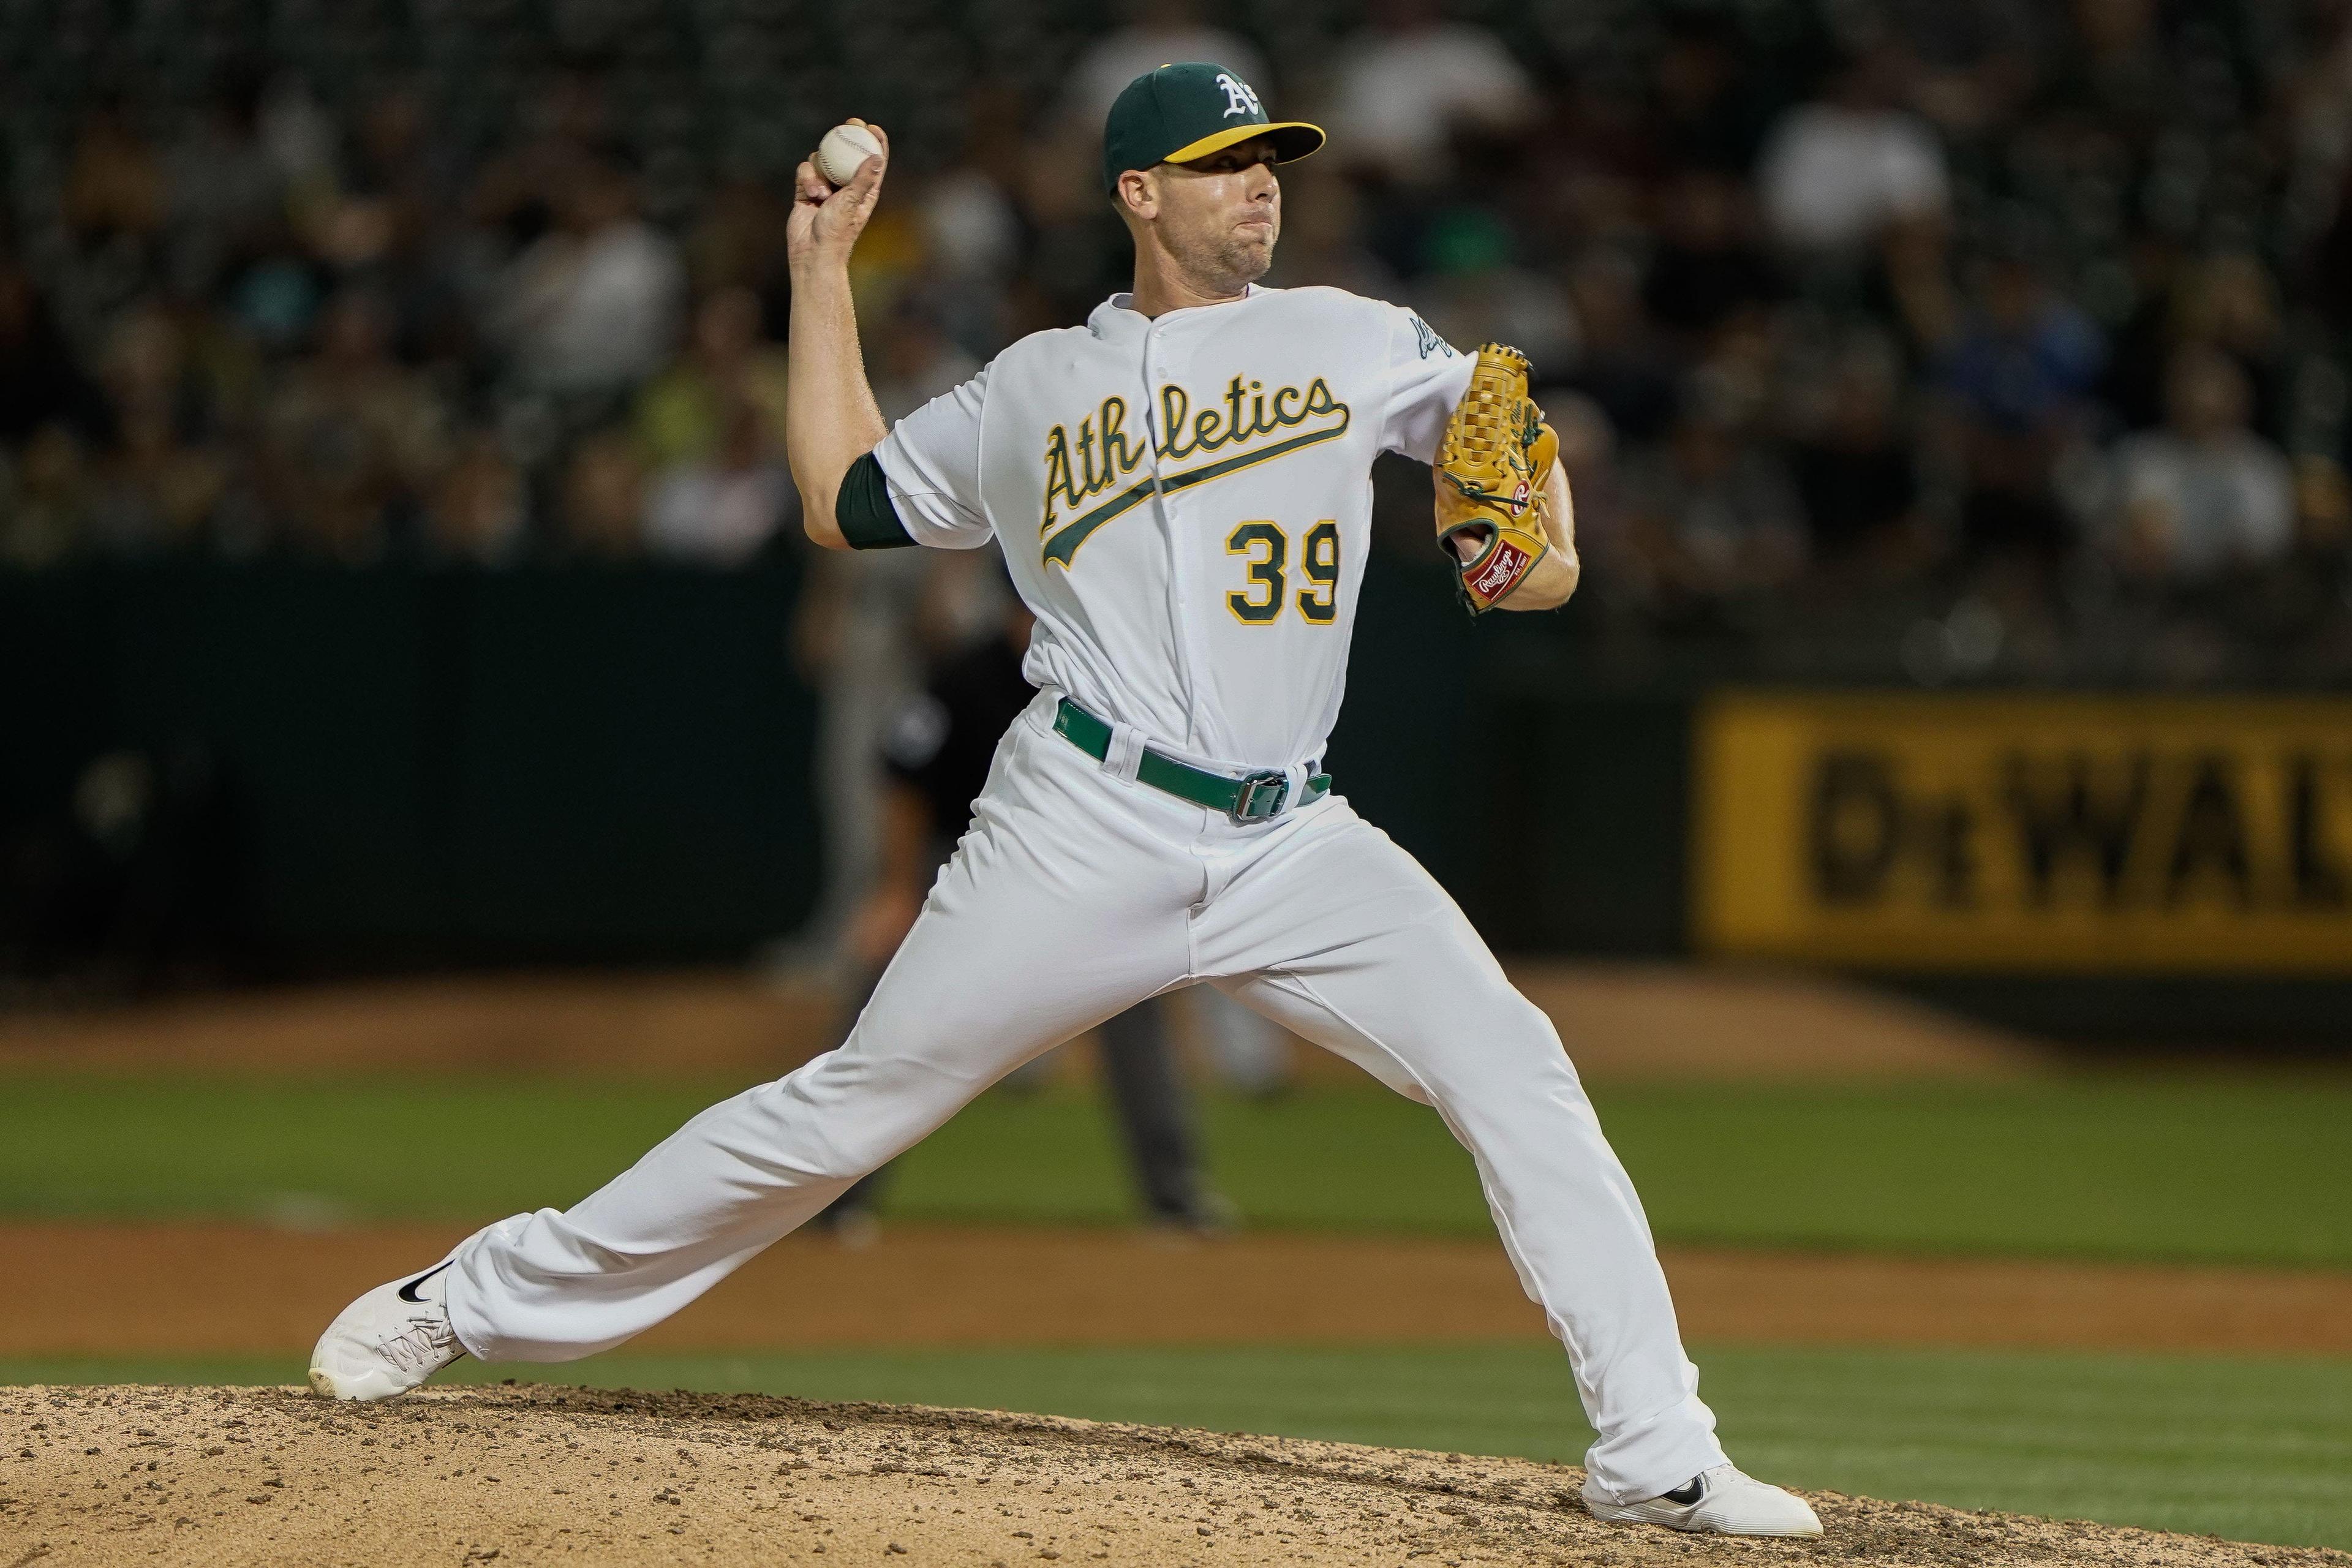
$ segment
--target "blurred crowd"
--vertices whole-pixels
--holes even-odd
[[[1286,224],[1273,284],[1328,282],[1412,304],[1457,346],[1498,338],[1532,355],[1574,479],[1590,584],[1570,616],[1600,647],[1636,661],[1678,644],[1775,649],[1765,671],[2109,679],[2341,681],[2352,673],[2352,492],[2345,475],[2352,356],[2352,0],[1527,0],[1516,5],[1131,5],[1121,16],[1043,0],[878,0],[854,7],[583,0],[545,6],[0,3],[10,94],[0,211],[0,564],[33,570],[76,559],[291,554],[342,563],[660,558],[729,567],[798,546],[782,437],[789,173],[827,123],[858,112],[892,129],[898,163],[856,266],[869,368],[886,415],[902,416],[1027,331],[1072,322],[1124,279],[1126,242],[1093,174],[1102,111],[1130,76],[1168,59],[1215,58],[1253,80],[1276,114],[1324,122],[1331,149],[1283,173]],[[1426,552],[1425,490],[1397,485],[1383,542]],[[856,585],[834,595],[918,602],[916,583]]]

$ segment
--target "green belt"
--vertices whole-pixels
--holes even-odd
[[[1287,805],[1288,779],[1285,773],[1270,771],[1254,773],[1238,779],[1196,768],[1145,747],[1137,773],[1138,781],[1197,805],[1223,812],[1236,823],[1261,821],[1278,816]],[[1065,697],[1059,703],[1054,729],[1097,762],[1107,756],[1112,735],[1111,726]],[[1330,793],[1330,779],[1327,773],[1308,776],[1297,805],[1304,805]]]

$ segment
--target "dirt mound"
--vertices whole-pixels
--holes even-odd
[[[2343,1555],[1819,1494],[1828,1536],[1819,1542],[1723,1542],[1596,1523],[1575,1502],[1580,1472],[1554,1465],[997,1414],[730,1396],[588,1392],[541,1387],[430,1391],[388,1405],[339,1408],[285,1389],[35,1388],[0,1391],[0,1568],[166,1559],[177,1564],[347,1563],[891,1562],[982,1565],[1058,1561],[1140,1564],[1477,1563],[1639,1564],[1801,1559],[1858,1564],[2083,1563],[2343,1568]]]

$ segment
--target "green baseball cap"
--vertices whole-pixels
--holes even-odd
[[[1255,90],[1233,70],[1212,62],[1166,64],[1132,80],[1120,93],[1107,116],[1103,143],[1104,184],[1107,193],[1115,193],[1123,172],[1202,158],[1241,142],[1263,136],[1275,142],[1276,162],[1289,162],[1309,155],[1323,145],[1327,137],[1321,128],[1304,122],[1270,122]]]

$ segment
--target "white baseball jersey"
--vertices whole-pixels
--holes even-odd
[[[899,421],[876,451],[901,522],[919,544],[961,549],[1001,539],[1015,585],[1039,620],[1024,673],[1106,719],[1132,725],[1155,747],[1219,768],[1286,770],[1318,758],[1338,715],[1370,524],[1371,461],[1383,449],[1429,461],[1474,366],[1410,310],[1329,288],[1252,289],[1244,300],[1144,318],[1123,293],[1097,307],[1084,327],[1037,332],[1011,346],[971,381]]]

